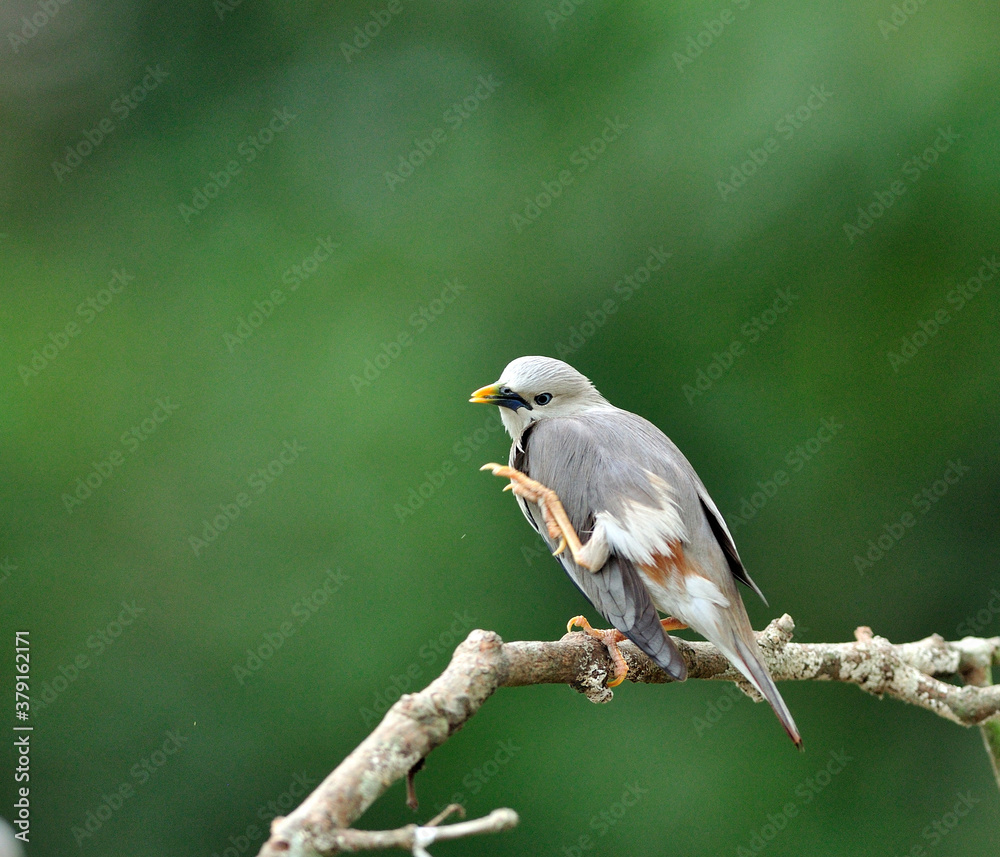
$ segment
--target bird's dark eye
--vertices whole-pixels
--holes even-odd
[[[548,393],[543,393],[534,397],[534,400],[537,405],[543,406],[549,403],[553,398],[552,394]]]

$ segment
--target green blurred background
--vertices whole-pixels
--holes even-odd
[[[0,548],[4,687],[10,686],[14,629],[32,634],[32,855],[255,855],[272,814],[285,812],[360,741],[401,686],[424,687],[472,626],[513,639],[557,639],[568,617],[590,610],[481,464],[508,452],[495,412],[466,402],[520,354],[563,356],[615,403],[655,421],[685,450],[732,524],[743,558],[772,606],[746,598],[755,626],[789,611],[804,642],[847,640],[861,623],[894,641],[1000,633],[997,544],[999,162],[995,4],[680,4],[242,3],[8,2],[0,14],[2,189],[3,544]],[[897,855],[919,846],[953,855],[983,855],[996,840],[1000,801],[977,732],[841,684],[782,685],[807,745],[797,754],[769,711],[710,682],[622,687],[600,708],[563,686],[501,691],[417,776],[423,821],[457,793],[472,815],[511,805],[523,820],[513,833],[435,847],[435,854],[652,854]],[[358,824],[370,829],[412,822],[399,783]],[[962,793],[977,803],[936,843],[932,834]],[[76,833],[124,784],[132,789],[95,832]],[[12,815],[13,775],[3,775],[1,815]],[[826,444],[815,440],[824,419],[840,426]]]

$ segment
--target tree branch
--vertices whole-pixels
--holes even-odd
[[[516,826],[519,820],[516,813],[509,809],[496,809],[486,817],[439,827],[434,820],[423,826],[412,824],[390,831],[369,831],[348,829],[331,832],[328,847],[331,853],[348,853],[369,850],[380,850],[394,848],[408,850],[420,857],[427,854],[426,848],[435,842],[485,833],[496,833]],[[462,809],[457,805],[451,805],[450,810]]]
[[[614,670],[604,645],[581,633],[572,633],[555,642],[504,642],[494,632],[475,630],[458,646],[446,670],[423,691],[403,696],[387,713],[379,725],[291,815],[273,820],[270,839],[263,846],[258,857],[311,857],[379,847],[402,847],[421,857],[432,841],[506,829],[518,824],[513,810],[496,810],[485,818],[438,828],[436,819],[422,828],[412,824],[395,831],[369,832],[348,828],[393,783],[402,778],[470,719],[497,688],[553,683],[571,685],[595,702],[608,702],[614,695],[604,684]],[[833,680],[855,684],[867,692],[917,705],[964,726],[980,725],[996,773],[1000,768],[1000,686],[990,684],[990,669],[1000,653],[1000,637],[948,642],[936,634],[917,642],[894,645],[861,626],[853,643],[792,644],[793,621],[786,613],[757,635],[764,659],[775,680]],[[689,678],[732,680],[754,699],[759,696],[712,644],[673,638],[687,665]],[[632,643],[619,646],[629,666],[628,679],[643,683],[663,683],[671,680]],[[936,677],[959,675],[965,679],[966,686],[954,686]]]

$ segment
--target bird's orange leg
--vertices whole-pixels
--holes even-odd
[[[689,626],[680,620],[673,617],[667,617],[661,620],[661,624],[664,630],[667,631],[680,630],[688,628]]]
[[[614,677],[606,683],[608,688],[616,687],[623,682],[628,672],[628,667],[617,644],[626,640],[626,636],[616,629],[608,629],[602,630],[593,628],[585,617],[581,615],[570,620],[567,625],[567,632],[571,632],[574,626],[580,627],[584,633],[602,642],[607,648],[614,666]]]
[[[537,505],[542,512],[545,524],[551,538],[560,540],[554,555],[559,556],[568,546],[575,562],[591,571],[591,566],[583,554],[583,547],[578,536],[567,515],[557,494],[551,489],[521,472],[511,467],[494,463],[489,463],[482,466],[479,470],[492,470],[493,475],[510,479],[510,484],[503,490],[512,490],[514,494]]]

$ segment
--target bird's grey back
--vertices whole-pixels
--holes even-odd
[[[646,472],[653,473],[670,485],[688,533],[698,529],[700,501],[697,487],[701,482],[678,448],[657,428],[642,417],[616,408],[604,408],[579,415],[536,421],[522,439],[524,453],[512,456],[512,465],[554,490],[559,496],[574,527],[584,533],[594,525],[593,513],[604,510],[620,518],[631,501],[654,507],[661,502]]]
[[[653,473],[669,485],[688,539],[687,547],[693,556],[720,566],[761,594],[742,565],[731,535],[719,511],[695,470],[675,444],[650,421],[622,409],[610,407],[591,410],[576,416],[540,420],[532,424],[511,452],[511,465],[554,490],[560,498],[575,529],[584,537],[594,526],[594,513],[604,510],[620,518],[628,501],[656,507],[660,502],[646,472]]]

